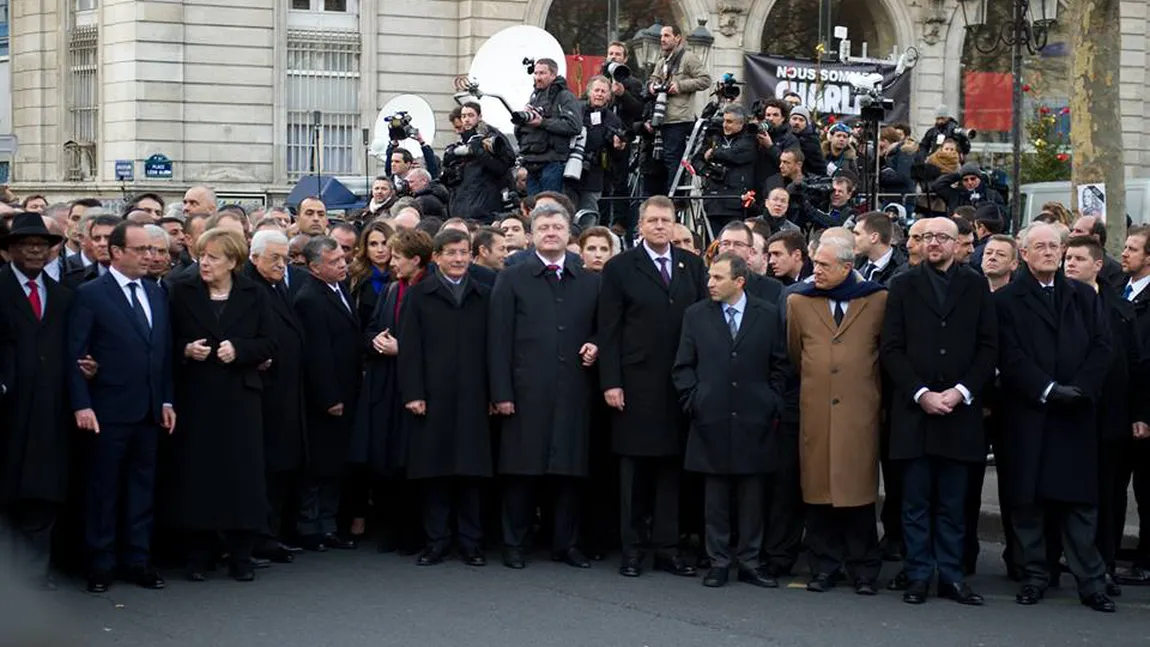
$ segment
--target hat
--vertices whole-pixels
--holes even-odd
[[[969,162],[962,165],[959,171],[960,177],[975,176],[982,177],[982,169],[975,163]]]
[[[889,215],[894,215],[896,220],[904,222],[907,216],[907,211],[904,205],[896,203],[889,203],[883,208],[883,212]]]
[[[936,109],[935,114],[935,118],[948,118],[951,116],[950,111],[947,105],[943,104],[939,104]]]
[[[10,244],[24,238],[37,237],[48,239],[50,245],[54,246],[62,241],[64,237],[50,233],[44,224],[42,215],[32,212],[24,212],[15,216],[10,232],[0,240],[0,249],[8,249]]]
[[[811,117],[809,109],[802,105],[798,105],[791,108],[790,113],[791,116],[798,115],[803,117],[809,124]]]
[[[851,128],[846,124],[842,122],[837,122],[829,128],[828,134],[833,134],[839,132],[843,132],[851,135]]]

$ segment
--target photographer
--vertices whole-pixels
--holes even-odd
[[[606,59],[600,73],[611,81],[611,95],[614,97],[612,111],[620,119],[627,130],[632,130],[642,121],[645,99],[642,83],[631,74],[629,69],[626,75],[611,75],[612,64],[626,66],[628,58],[625,44],[619,41],[613,41],[608,45]]]
[[[508,140],[500,131],[482,121],[481,107],[478,102],[467,102],[461,106],[460,118],[461,124],[460,139],[446,149],[441,180],[451,191],[450,210],[453,216],[474,220],[488,224],[503,205],[502,191],[508,186],[509,172],[515,161],[515,154]]]
[[[409,193],[423,218],[429,218],[433,217],[445,220],[448,216],[446,204],[449,200],[449,195],[447,191],[441,184],[432,181],[430,174],[423,168],[412,168],[405,177],[405,182]]]
[[[969,155],[971,148],[971,133],[960,127],[959,123],[951,116],[948,108],[944,105],[939,105],[936,111],[935,126],[928,130],[920,142],[916,161],[920,163],[942,146],[945,141],[949,139],[954,140],[962,157]]]
[[[880,132],[878,147],[882,165],[879,176],[880,193],[910,194],[915,192],[915,183],[911,173],[914,162],[914,157],[918,150],[914,142],[905,141],[902,132],[892,127],[884,127]]]
[[[941,176],[930,187],[931,192],[935,193],[947,203],[947,213],[954,213],[957,208],[963,206],[970,206],[976,208],[987,203],[991,203],[1004,206],[1001,195],[987,185],[984,175],[978,165],[974,163],[968,163],[963,165],[957,173],[952,173]]]
[[[390,131],[393,137],[386,151],[387,158],[390,162],[390,169],[393,182],[398,193],[405,193],[395,179],[404,177],[414,166],[414,157],[410,151],[405,148],[400,147],[400,140],[394,138],[396,131]],[[417,129],[411,127],[411,134],[409,138],[413,139],[420,144],[423,160],[423,166],[433,179],[438,178],[439,172],[439,164],[432,147],[425,142]]]
[[[515,124],[515,135],[519,144],[523,165],[528,171],[527,185],[529,196],[544,191],[562,191],[564,166],[569,156],[572,138],[580,134],[582,127],[582,117],[581,106],[576,98],[567,88],[566,80],[558,75],[558,65],[554,60],[543,58],[535,61],[533,72],[535,89],[524,112],[514,115],[512,120]]]
[[[829,199],[822,196],[815,198],[811,192],[821,193],[825,191],[823,184],[807,185],[807,198],[816,205],[809,210],[808,214],[812,221],[815,229],[822,229],[834,227],[852,227],[858,213],[850,204],[857,186],[857,177],[845,171],[830,179],[830,188]],[[827,199],[827,205],[824,209],[821,203]]]
[[[787,120],[790,108],[786,102],[772,97],[763,101],[762,106],[760,129],[757,135],[758,155],[755,186],[765,193],[772,188],[784,186],[778,165],[783,152],[799,146],[798,141],[791,131]]]
[[[684,46],[681,31],[677,25],[662,26],[660,43],[663,59],[657,63],[649,81],[648,91],[655,99],[654,114],[646,126],[648,130],[661,129],[663,148],[662,161],[667,173],[667,182],[672,181],[686,151],[686,145],[694,124],[695,116],[693,106],[695,93],[710,88],[711,79],[701,61]],[[675,188],[668,186],[668,194]]]
[[[582,104],[583,126],[587,133],[582,160],[582,172],[579,179],[566,178],[566,193],[575,205],[576,212],[587,210],[599,212],[598,203],[605,187],[610,184],[612,171],[626,168],[627,135],[619,118],[610,108],[612,82],[606,76],[595,76],[588,81],[586,102]]]
[[[705,177],[704,195],[729,195],[734,197],[722,199],[708,200],[705,204],[705,211],[713,229],[718,230],[733,220],[742,218],[745,212],[741,196],[753,185],[757,145],[755,134],[747,126],[747,117],[741,106],[732,104],[723,109],[721,131],[711,134],[708,140],[700,150],[701,159],[693,160],[694,168]]]

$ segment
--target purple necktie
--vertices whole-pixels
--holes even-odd
[[[671,277],[668,265],[669,259],[662,257],[656,259],[660,266],[660,273],[665,284],[668,287],[671,281]]]

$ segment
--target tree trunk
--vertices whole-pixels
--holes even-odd
[[[1072,181],[1072,203],[1078,209],[1077,187],[1081,184],[1105,182],[1108,238],[1107,251],[1114,256],[1119,255],[1124,244],[1126,227],[1124,160],[1119,95],[1120,46],[1119,13],[1120,0],[1072,0],[1069,23],[1072,34],[1071,142],[1073,154]]]

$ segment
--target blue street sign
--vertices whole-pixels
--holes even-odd
[[[118,181],[134,181],[134,160],[115,160],[115,176]]]
[[[146,159],[144,163],[145,169],[145,176],[150,179],[170,179],[173,177],[172,172],[172,162],[168,157],[162,154],[153,154]]]

